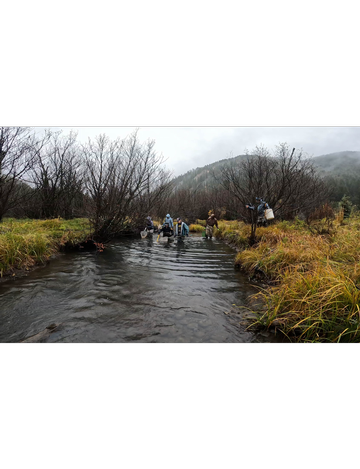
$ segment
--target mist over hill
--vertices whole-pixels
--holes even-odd
[[[318,156],[313,158],[313,161],[316,167],[318,167],[320,172],[327,173],[342,174],[351,173],[360,169],[360,151],[344,151]]]
[[[188,171],[188,172],[173,179],[174,187],[176,189],[183,189],[196,188],[203,189],[208,187],[214,185],[214,176],[220,175],[222,169],[225,165],[230,164],[235,164],[245,160],[249,157],[246,155],[239,155],[232,158],[223,159],[211,164],[198,168]]]
[[[216,183],[214,177],[220,175],[222,168],[228,164],[237,164],[252,156],[250,155],[239,155],[232,158],[223,159],[211,164],[188,171],[188,172],[173,179],[174,187],[175,190],[184,189],[196,189],[200,190],[213,187]],[[357,173],[360,173],[360,151],[344,151],[313,157],[311,159],[320,174],[326,177],[333,176],[352,176]]]

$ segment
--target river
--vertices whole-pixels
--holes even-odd
[[[176,242],[166,245],[157,243],[155,234],[153,239],[124,239],[111,243],[104,252],[73,252],[64,254],[44,267],[36,269],[26,277],[0,284],[0,342],[19,342],[42,331],[55,322],[58,326],[52,333],[43,338],[41,342],[165,342],[169,343],[190,342],[222,343],[229,342],[266,342],[275,340],[271,334],[255,334],[247,330],[243,323],[241,314],[224,314],[236,310],[233,305],[245,305],[249,295],[256,291],[242,273],[234,269],[235,251],[219,240],[208,240],[194,234],[182,242]]]

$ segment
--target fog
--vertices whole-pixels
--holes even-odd
[[[360,151],[360,127],[139,127],[139,135],[141,140],[154,139],[156,143],[155,147],[158,153],[163,154],[166,160],[166,166],[177,176],[197,167],[206,165],[222,159],[242,154],[258,145],[264,145],[271,149],[281,142],[286,142],[292,147],[303,150],[308,156],[317,156],[340,151]],[[72,130],[78,132],[78,138],[80,142],[86,142],[89,137],[93,138],[103,132],[112,138],[123,137],[134,131],[136,127],[54,127],[51,129],[62,130],[65,134]]]

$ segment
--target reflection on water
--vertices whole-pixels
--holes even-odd
[[[49,335],[43,341],[53,342],[248,342],[261,340],[239,324],[241,317],[234,321],[224,314],[234,303],[238,305],[245,304],[247,296],[255,291],[241,274],[233,269],[234,251],[219,241],[204,239],[198,236],[191,236],[182,242],[165,245],[156,242],[156,236],[152,239],[127,239],[112,243],[103,253],[71,253],[62,256],[45,267],[34,271],[28,277],[0,285],[0,342],[16,342],[38,333],[53,323],[62,325]]]

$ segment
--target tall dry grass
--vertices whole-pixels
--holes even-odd
[[[273,327],[277,328],[289,338],[295,341],[311,342],[326,341],[330,342],[349,341],[360,341],[360,311],[359,307],[360,291],[356,283],[339,268],[330,264],[319,265],[306,272],[300,272],[296,270],[285,270],[280,283],[268,290],[264,290],[253,297],[254,302],[260,300],[265,307],[263,313],[259,315],[255,324],[269,328]]]
[[[257,230],[258,243],[251,247],[246,245],[245,240],[249,233],[249,228],[240,224],[222,222],[220,236],[242,248],[234,261],[247,273],[261,272],[272,285],[263,289],[251,299],[263,310],[258,314],[254,325],[268,328],[273,327],[285,334],[292,340],[309,342],[324,341],[360,341],[360,217],[349,219],[345,224],[340,215],[335,219],[329,232],[324,235],[315,234],[302,222],[282,222]]]
[[[90,233],[90,226],[88,220],[84,219],[64,220],[60,219],[48,220],[27,220],[5,219],[0,225],[0,276],[7,274],[12,272],[14,268],[21,269],[28,269],[34,265],[43,263],[53,254],[66,245],[74,245],[87,239]]]
[[[204,226],[197,224],[190,224],[189,229],[190,232],[203,232],[205,228]]]

